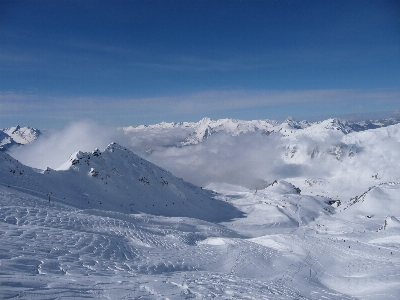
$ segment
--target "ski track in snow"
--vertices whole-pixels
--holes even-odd
[[[311,226],[294,229],[293,233],[267,235],[259,238],[270,238],[288,247],[280,250],[257,243],[240,232],[240,219],[224,226],[188,218],[170,218],[147,215],[127,215],[120,213],[95,210],[82,210],[53,201],[49,204],[46,200],[1,186],[0,191],[0,297],[4,299],[58,299],[63,298],[86,299],[90,298],[111,299],[187,299],[191,298],[244,299],[367,299],[387,298],[398,299],[400,270],[400,260],[399,245],[368,244],[365,233],[339,231],[330,235],[316,230]],[[256,201],[259,196],[243,193],[242,198],[234,197],[230,201]]]

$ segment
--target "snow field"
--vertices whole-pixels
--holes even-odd
[[[244,299],[318,299],[322,294],[329,299],[347,299],[344,295],[330,289],[319,282],[309,285],[308,265],[314,259],[299,250],[291,252],[287,249],[296,247],[286,235],[279,235],[278,243],[289,243],[285,248],[269,247],[255,242],[224,226],[194,219],[158,217],[144,214],[132,215],[96,210],[82,210],[56,202],[50,203],[43,199],[5,187],[0,187],[0,226],[1,237],[0,294],[2,298],[46,299],[63,298],[99,298],[130,299],[143,297],[149,299],[163,299],[208,298],[213,297],[225,299],[237,298]]]
[[[284,223],[275,225],[275,234],[261,235],[252,239],[246,236],[247,228],[241,224],[241,218],[220,225],[194,219],[159,217],[145,214],[131,215],[94,209],[81,210],[55,201],[49,204],[46,200],[6,187],[0,187],[1,252],[0,266],[1,298],[16,297],[33,299],[74,298],[101,298],[126,299],[143,297],[149,299],[221,298],[226,299],[350,299],[354,297],[362,299],[373,299],[384,295],[396,297],[399,291],[400,259],[398,239],[399,234],[396,228],[378,232],[360,232],[360,224],[347,222],[324,214],[321,218],[299,228],[294,222],[291,233],[282,233],[280,226],[289,226]],[[267,196],[268,191],[242,192],[242,196],[224,194],[231,203],[257,203],[261,198],[273,203],[289,196],[298,200],[297,195],[277,195],[273,198]],[[317,222],[330,227],[336,222],[344,223],[346,232],[338,225],[335,232],[329,233],[318,230]],[[248,215],[255,221],[258,211],[253,209]]]

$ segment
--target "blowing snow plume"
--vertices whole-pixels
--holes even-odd
[[[17,159],[24,164],[35,168],[44,169],[48,167],[52,168],[56,168],[68,160],[70,155],[78,151],[91,151],[96,148],[104,149],[107,145],[113,141],[120,142],[122,135],[115,129],[107,128],[90,121],[82,121],[69,124],[68,126],[60,130],[51,130],[44,133],[34,143],[12,149],[10,155]]]

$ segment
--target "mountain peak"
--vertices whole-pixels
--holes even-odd
[[[209,117],[205,117],[203,118],[197,123],[202,124],[208,124],[212,122],[212,121]]]
[[[27,144],[37,139],[41,134],[40,130],[30,127],[31,126],[22,127],[18,124],[17,126],[4,129],[1,130],[8,135],[13,140],[10,142],[10,146],[16,144]]]
[[[332,130],[336,130],[342,132],[343,134],[347,134],[353,131],[352,129],[343,122],[337,118],[330,118],[316,123],[314,124],[318,127],[322,127],[324,129]]]
[[[100,155],[101,155],[101,151],[97,148],[96,148],[92,151],[92,155],[96,157]]]

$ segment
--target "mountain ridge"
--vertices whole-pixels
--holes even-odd
[[[220,221],[242,216],[237,210],[227,203],[213,199],[212,193],[174,176],[169,172],[141,158],[129,150],[113,142],[103,151],[96,149],[92,152],[77,152],[71,155],[68,161],[56,169],[48,168],[40,172],[22,164],[5,153],[0,153],[0,179],[2,184],[20,190],[27,190],[46,199],[51,198],[83,208],[106,210],[127,213],[147,213],[155,215],[190,217],[210,221]]]

